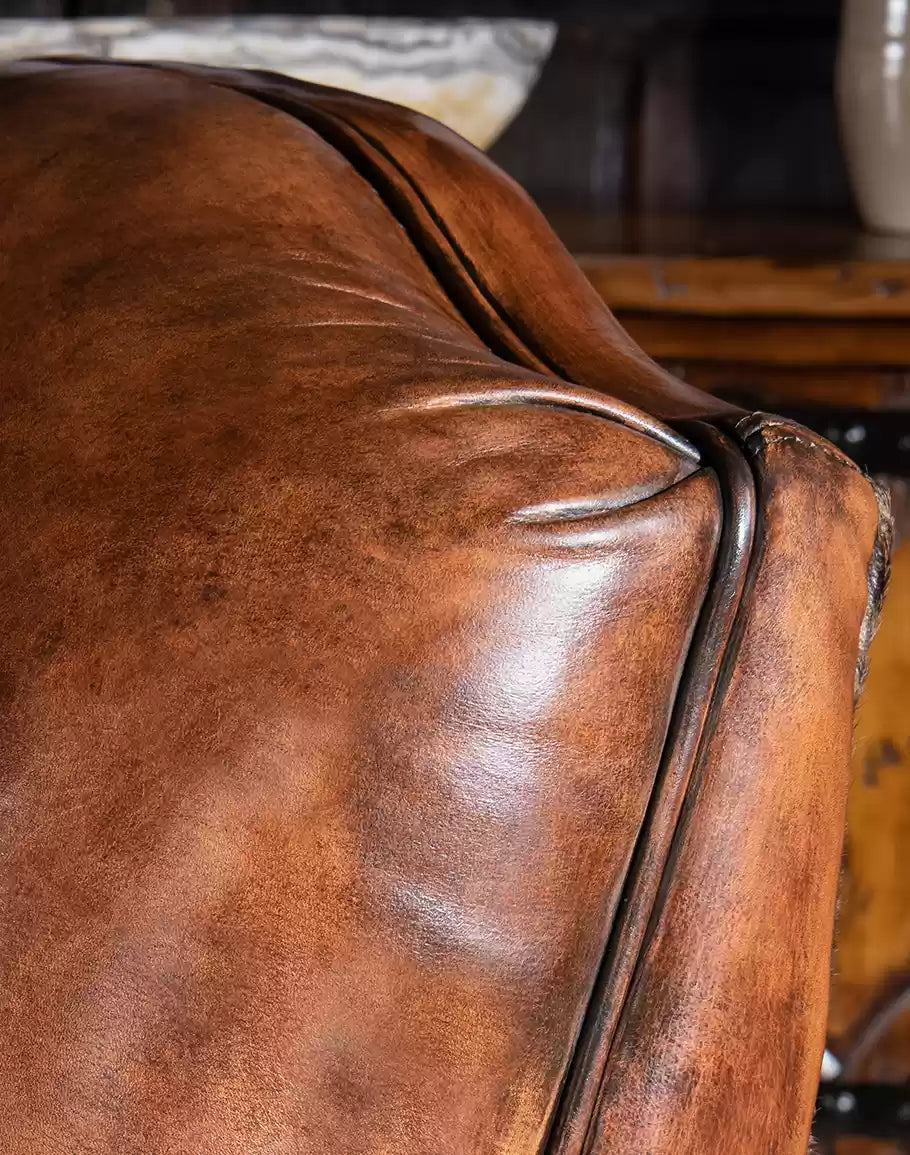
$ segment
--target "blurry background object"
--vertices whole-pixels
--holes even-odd
[[[870,228],[886,232],[910,233],[910,77],[907,56],[910,45],[910,0],[845,0],[837,73],[837,91],[843,138],[854,191],[864,220]]]
[[[411,107],[440,120],[478,146],[487,147],[520,110],[554,42],[557,27],[547,21],[466,19],[446,21],[348,17],[274,17],[183,19],[111,18],[107,19],[0,21],[0,60],[43,55],[82,55],[125,60],[168,60],[220,66],[271,70],[316,83],[348,89]]]

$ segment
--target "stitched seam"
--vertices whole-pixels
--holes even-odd
[[[851,471],[862,475],[862,472],[855,463],[845,458],[836,451],[819,442],[814,441],[794,433],[781,433],[761,438],[764,448],[783,443],[792,442],[821,454]]]
[[[671,883],[673,870],[688,830],[691,814],[697,798],[718,715],[722,709],[729,688],[730,676],[738,655],[746,618],[750,608],[755,579],[763,554],[763,508],[758,501],[758,480],[750,454],[745,444],[733,442],[729,447],[739,452],[752,480],[752,530],[747,552],[743,560],[744,576],[709,693],[709,704],[691,761],[689,777],[682,792],[677,818],[670,836],[668,850],[659,875],[658,884],[636,960],[615,1026],[604,1054],[604,1062],[592,1109],[587,1121],[578,1155],[593,1155],[593,1145],[599,1139],[599,1122],[602,1113],[610,1059],[622,1031],[627,1010],[640,988],[648,945],[652,939],[655,926],[659,923]]]
[[[824,455],[847,469],[862,474],[862,470],[848,457],[822,440],[807,436],[799,431],[792,422],[773,417],[764,417],[758,414],[750,414],[735,423],[735,427],[738,433],[744,433],[747,442],[757,437],[765,447],[784,442],[791,442]],[[779,430],[782,432],[767,434],[766,430]],[[752,428],[748,428],[750,422],[756,422]]]

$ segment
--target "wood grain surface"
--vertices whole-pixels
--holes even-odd
[[[579,262],[599,292],[618,310],[650,310],[661,313],[688,312],[714,316],[736,316],[865,317],[884,318],[906,317],[910,311],[910,261],[859,261],[789,264],[765,257],[672,257],[581,254]]]
[[[821,319],[734,318],[730,319],[697,315],[629,313],[617,309],[617,316],[633,338],[658,360],[720,361],[795,366],[865,367],[876,366],[902,367],[910,365],[910,329],[905,320],[840,320],[836,325]]]

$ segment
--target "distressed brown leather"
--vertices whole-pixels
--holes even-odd
[[[886,525],[871,485],[834,449],[795,425],[739,412],[668,377],[624,336],[525,196],[481,155],[437,125],[402,109],[268,75],[65,61],[19,64],[0,75],[0,367],[2,374],[0,629],[0,1149],[8,1155],[753,1155],[797,1155],[807,1142],[822,1045],[855,675],[884,571]]]

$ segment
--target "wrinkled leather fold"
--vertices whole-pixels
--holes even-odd
[[[624,335],[523,193],[471,147],[417,113],[268,74],[62,60],[0,70],[0,336],[3,515],[0,794],[7,819],[0,876],[0,1144],[6,1152],[343,1152],[347,1155],[684,1155],[801,1153],[806,1147],[821,1051],[855,684],[886,570],[888,519],[868,481],[831,446],[791,423],[741,412],[670,377]]]

